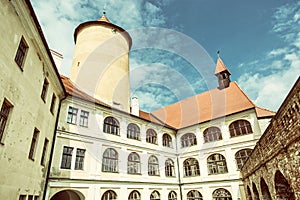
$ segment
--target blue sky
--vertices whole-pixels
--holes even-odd
[[[130,55],[131,81],[131,94],[139,98],[141,107],[144,111],[151,111],[217,86],[217,80],[213,74],[218,50],[221,50],[220,56],[232,74],[231,79],[238,82],[240,86],[257,105],[272,110],[276,111],[300,74],[300,2],[295,0],[263,0],[244,1],[232,0],[146,0],[100,0],[96,1],[84,0],[31,0],[36,12],[50,48],[60,53],[65,57],[60,72],[68,76],[74,47],[73,33],[76,26],[83,22],[98,19],[101,15],[104,7],[111,22],[126,29],[131,35],[133,39],[133,46]]]

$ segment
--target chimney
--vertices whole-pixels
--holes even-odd
[[[63,59],[63,58],[62,54],[59,53],[55,51],[50,49],[50,51],[56,66],[60,74],[61,72],[61,66]]]
[[[131,114],[136,115],[134,116],[139,116],[139,101],[137,97],[133,97],[131,100]]]

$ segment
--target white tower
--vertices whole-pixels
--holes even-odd
[[[103,102],[115,108],[117,108],[130,113],[130,97],[129,62],[129,52],[132,42],[130,35],[125,30],[118,26],[111,23],[107,18],[104,12],[102,17],[96,21],[90,21],[82,23],[76,28],[74,33],[75,47],[71,71],[70,78],[79,88]]]

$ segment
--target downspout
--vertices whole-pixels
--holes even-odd
[[[54,132],[52,140],[52,144],[49,158],[48,169],[46,177],[46,181],[45,181],[43,197],[42,199],[45,200],[46,196],[47,188],[49,181],[50,173],[52,162],[53,155],[54,153],[54,149],[56,138],[57,128],[59,120],[59,117],[61,106],[62,101],[66,99],[66,93],[63,98],[60,100],[58,108],[57,115],[56,119]]]
[[[178,175],[178,180],[180,195],[180,200],[183,200],[182,190],[182,186],[180,176],[179,160],[178,148],[177,144],[178,145],[177,141],[177,137],[175,137],[176,145],[176,155],[177,161]],[[177,132],[176,130],[176,134],[177,136]]]

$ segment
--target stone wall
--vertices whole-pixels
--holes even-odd
[[[299,77],[296,83],[281,106],[263,135],[257,144],[249,158],[243,167],[241,171],[248,199],[285,199],[289,200],[296,199],[300,199],[300,119],[300,80]],[[255,197],[255,187],[257,188],[259,197]]]

